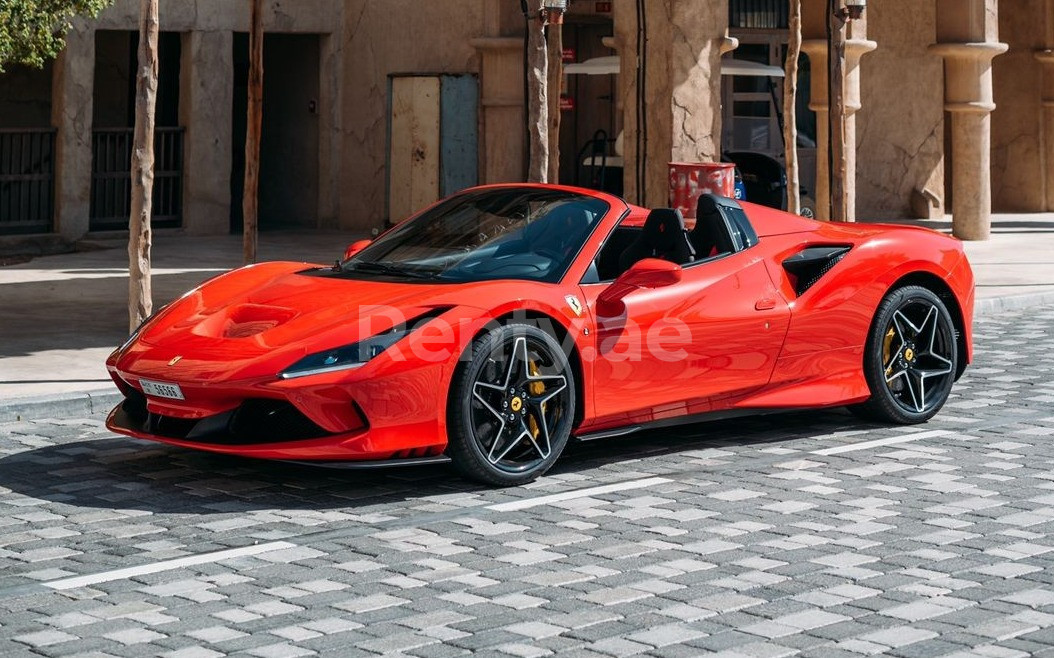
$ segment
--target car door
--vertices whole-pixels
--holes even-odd
[[[581,286],[597,326],[594,334],[593,395],[598,420],[613,419],[641,422],[717,410],[731,405],[736,397],[765,385],[769,381],[789,326],[790,312],[787,303],[775,289],[758,249],[748,249],[683,267],[681,281],[665,287],[634,290],[621,299],[624,307],[618,317],[600,317],[597,298],[609,284],[601,283]]]

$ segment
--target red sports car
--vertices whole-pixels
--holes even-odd
[[[547,472],[571,438],[596,439],[706,418],[798,408],[847,405],[861,415],[896,423],[922,423],[939,411],[971,357],[973,274],[959,241],[927,229],[869,224],[846,225],[817,222],[768,208],[704,194],[699,201],[697,219],[689,227],[675,209],[642,209],[608,194],[569,187],[519,184],[472,188],[434,204],[370,242],[354,243],[335,266],[275,261],[244,267],[214,278],[160,310],[111,355],[106,365],[126,399],[110,414],[106,425],[115,432],[186,447],[263,458],[361,467],[451,460],[465,475],[496,485],[522,484]]]

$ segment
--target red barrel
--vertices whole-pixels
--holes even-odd
[[[670,162],[669,170],[670,206],[679,210],[686,219],[694,219],[699,196],[706,193],[733,198],[735,189],[735,165],[731,163],[686,163]]]

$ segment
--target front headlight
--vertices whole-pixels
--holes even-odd
[[[309,355],[301,359],[279,374],[280,379],[289,379],[358,368],[383,352],[413,331],[445,312],[449,308],[437,308],[384,332],[353,344]]]

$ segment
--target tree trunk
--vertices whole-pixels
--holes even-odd
[[[158,81],[158,37],[159,31],[158,0],[140,0],[140,34],[136,80],[136,99],[134,141],[131,162],[131,208],[129,224],[129,331],[133,331],[152,313],[151,274],[151,247],[152,241],[151,224],[154,157],[154,140],[155,112]]]
[[[797,151],[796,103],[798,79],[798,60],[800,55],[802,39],[801,22],[801,0],[789,0],[789,38],[785,66],[784,95],[784,118],[783,135],[787,181],[787,210],[797,215],[801,213],[799,167]]]
[[[848,221],[847,167],[845,135],[846,113],[845,88],[845,55],[847,34],[846,23],[837,13],[838,3],[832,2],[828,18],[830,27],[831,41],[828,45],[830,94],[829,95],[829,137],[831,182],[830,186],[831,204],[830,220],[838,222]]]
[[[543,23],[537,18],[543,6],[540,0],[533,0],[531,4],[531,13],[527,21],[528,39],[527,69],[528,87],[528,111],[529,151],[530,155],[527,176],[528,182],[543,183],[548,182],[549,159],[549,141],[548,137],[549,119],[547,84],[548,69],[546,43]]]
[[[259,167],[262,126],[263,84],[263,47],[262,0],[250,0],[249,64],[248,81],[247,126],[245,153],[245,172],[243,194],[243,258],[245,264],[255,263],[257,256]]]
[[[563,50],[562,23],[553,23],[548,27],[547,40],[548,79],[547,86],[549,118],[548,129],[549,158],[548,179],[549,183],[559,183],[560,156],[561,100],[563,69]]]

